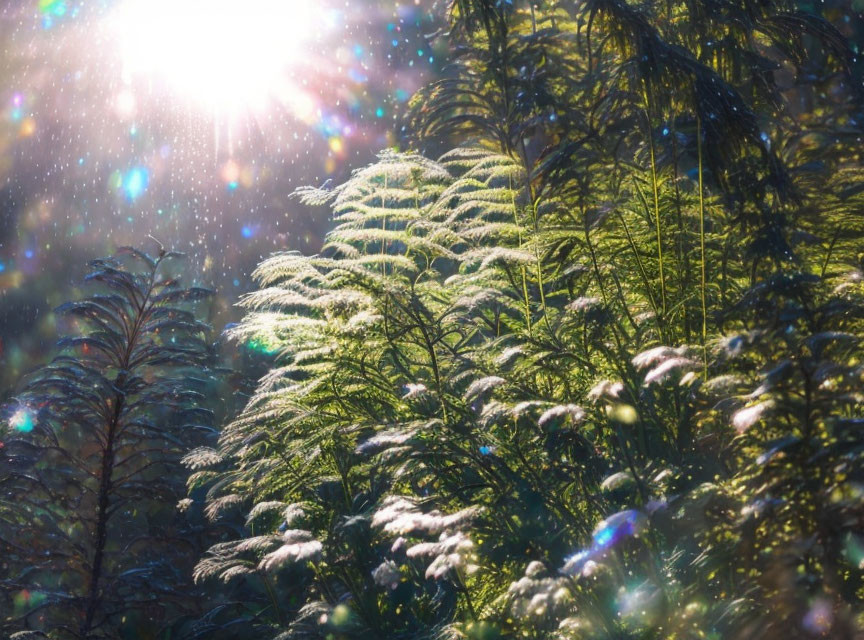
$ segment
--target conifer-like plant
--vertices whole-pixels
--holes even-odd
[[[159,248],[155,256],[124,247],[110,258],[93,261],[86,282],[95,293],[57,308],[57,314],[71,334],[59,341],[60,355],[33,374],[4,415],[7,428],[0,469],[0,546],[2,554],[3,629],[14,637],[91,640],[101,638],[158,637],[177,616],[196,610],[187,586],[191,570],[181,558],[194,555],[195,543],[185,535],[175,507],[184,487],[179,458],[213,432],[205,399],[211,355],[206,338],[210,328],[199,320],[194,307],[211,296],[209,289],[181,287],[176,261],[182,255]]]
[[[301,190],[307,204],[331,205],[336,222],[320,255],[276,254],[255,272],[262,288],[243,300],[248,315],[231,333],[240,341],[266,344],[276,360],[243,413],[225,429],[218,448],[189,456],[214,517],[237,509],[249,515],[241,537],[213,547],[198,567],[197,578],[270,586],[256,604],[256,629],[284,640],[296,638],[529,638],[544,639],[812,637],[853,638],[861,620],[860,463],[861,375],[860,222],[864,177],[853,141],[860,96],[848,86],[849,49],[837,30],[820,17],[778,2],[719,4],[598,0],[582,3],[460,0],[451,3],[449,42],[458,53],[443,77],[413,100],[411,145],[453,147],[435,162],[416,153],[387,153],[333,190]],[[817,86],[839,78],[831,99]],[[803,101],[816,105],[803,115],[790,105]]]

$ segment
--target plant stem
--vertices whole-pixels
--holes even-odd
[[[531,335],[531,319],[530,302],[527,285],[527,278],[525,266],[520,265],[520,270],[522,282],[522,291],[524,300],[527,331],[529,336]],[[514,220],[518,230],[518,244],[520,251],[523,244],[522,229],[518,215],[518,209],[516,201],[516,197],[512,182],[512,175],[508,175],[508,180],[513,210]]]
[[[698,178],[700,221],[701,278],[701,304],[702,316],[701,337],[703,353],[703,372],[706,379],[708,374],[707,351],[707,316],[706,293],[706,258],[705,235],[705,220],[703,178],[702,140],[701,131],[701,120],[697,114],[697,144],[698,166]]]
[[[648,124],[648,134],[651,168],[652,182],[655,216],[655,230],[658,256],[660,287],[661,289],[661,307],[664,318],[667,310],[666,292],[663,259],[662,242],[662,233],[660,216],[659,197],[659,191],[656,162],[655,148],[651,126],[651,118],[649,94],[646,86],[644,94],[646,103],[646,112]]]

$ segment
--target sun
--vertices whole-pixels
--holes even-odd
[[[143,80],[150,89],[163,89],[194,104],[221,114],[235,114],[246,109],[260,107],[275,97],[290,94],[291,71],[302,71],[302,66],[311,46],[326,28],[326,15],[315,0],[123,0],[111,17],[111,30],[120,52],[123,77],[128,84]]]

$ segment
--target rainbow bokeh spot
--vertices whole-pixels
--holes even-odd
[[[60,17],[66,14],[67,10],[66,0],[39,0],[38,4],[39,10],[43,14],[52,15]]]
[[[269,356],[275,355],[279,350],[278,346],[263,339],[253,339],[248,341],[246,345],[248,349],[257,353]]]
[[[143,167],[135,167],[126,173],[122,181],[122,188],[128,200],[133,201],[139,198],[147,188],[149,181],[149,173],[147,169]]]
[[[19,432],[28,433],[32,431],[35,425],[34,419],[32,414],[27,408],[19,408],[12,416],[9,421],[12,428]]]

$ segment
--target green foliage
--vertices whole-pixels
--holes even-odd
[[[276,254],[255,272],[262,289],[242,300],[248,316],[229,333],[237,340],[266,347],[276,360],[242,414],[225,429],[218,447],[189,456],[193,487],[208,487],[208,515],[248,513],[244,535],[213,547],[195,571],[197,580],[220,579],[245,594],[249,633],[278,638],[708,638],[855,637],[862,623],[861,457],[862,199],[857,92],[850,88],[850,52],[839,32],[821,17],[780,2],[630,4],[617,0],[580,3],[463,0],[451,4],[452,68],[413,100],[415,147],[451,147],[435,162],[419,154],[387,152],[334,190],[300,190],[305,203],[331,206],[336,222],[320,255]],[[208,633],[230,635],[232,618],[213,613]]]
[[[179,558],[196,554],[195,532],[175,510],[184,488],[178,467],[181,456],[212,433],[212,413],[203,406],[204,393],[213,387],[206,377],[211,356],[205,338],[210,328],[195,317],[194,306],[212,294],[207,289],[180,287],[176,268],[169,264],[180,255],[160,250],[156,258],[126,247],[111,258],[93,261],[87,281],[97,292],[56,309],[72,334],[59,341],[60,355],[30,376],[24,389],[7,409],[0,470],[0,548],[2,552],[2,628],[17,638],[157,638],[179,615],[195,613],[198,607],[188,590],[190,569]]]

